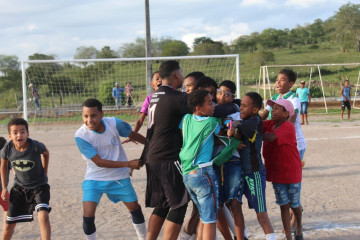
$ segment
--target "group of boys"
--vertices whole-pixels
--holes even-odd
[[[267,109],[260,118],[259,111],[262,107],[262,99],[259,94],[252,92],[245,94],[239,103],[235,98],[236,85],[231,81],[224,81],[218,86],[214,80],[198,72],[193,73],[184,78],[179,62],[170,60],[162,63],[158,72],[154,74],[153,93],[146,103],[146,112],[138,121],[134,131],[128,123],[114,117],[104,117],[101,102],[96,99],[87,99],[82,106],[82,116],[84,124],[75,132],[75,141],[81,154],[87,165],[85,179],[82,185],[83,195],[83,229],[87,240],[96,239],[95,212],[104,192],[113,203],[122,201],[130,212],[135,230],[139,239],[157,239],[163,225],[163,239],[177,239],[181,230],[190,197],[194,204],[191,222],[185,225],[184,232],[193,233],[197,228],[198,239],[216,239],[216,222],[225,239],[231,238],[226,220],[222,219],[223,214],[228,207],[233,217],[234,228],[233,233],[237,239],[245,239],[245,225],[242,210],[242,194],[246,196],[250,208],[254,208],[260,225],[266,235],[266,239],[277,239],[268,217],[265,199],[266,180],[273,182],[277,202],[280,206],[284,229],[287,239],[291,239],[290,212],[291,207],[296,218],[295,240],[302,240],[300,195],[301,183],[301,168],[298,133],[290,122],[296,119],[298,106],[287,100],[287,93],[295,81],[291,71],[280,72],[277,80],[278,100],[269,100]],[[31,221],[33,210],[38,211],[42,239],[50,239],[49,203],[50,195],[47,174],[49,153],[45,145],[29,138],[28,123],[22,118],[11,119],[8,125],[9,137],[11,141],[7,143],[1,153],[2,207],[5,202],[10,202],[2,239],[11,239],[16,222]],[[154,208],[146,228],[143,212],[137,201],[137,196],[130,180],[129,169],[139,169],[143,164],[146,168],[147,180],[145,206]],[[145,144],[141,159],[128,161],[121,142],[120,137]],[[7,189],[9,161],[15,172],[15,183],[9,195]],[[148,121],[146,138],[137,133],[147,114]],[[264,148],[265,166],[262,161],[261,149],[264,140]],[[263,122],[261,118],[266,118],[270,111],[272,120]],[[176,91],[185,85],[186,92]],[[190,234],[180,234],[183,239]]]

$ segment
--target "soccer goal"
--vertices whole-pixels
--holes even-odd
[[[324,68],[339,67],[356,67],[360,66],[360,63],[345,63],[341,64],[309,64],[287,65],[275,65],[261,66],[259,73],[259,80],[257,86],[257,91],[260,92],[260,87],[263,90],[264,102],[267,98],[267,91],[270,99],[274,90],[271,84],[269,74],[269,69],[279,70],[283,68],[288,68],[295,69],[299,70],[303,68],[309,68],[309,79],[307,83],[308,88],[310,88],[312,83],[312,79],[314,79],[313,73],[317,70],[321,88],[325,111],[328,113],[327,101],[327,97],[325,93],[325,89],[324,85],[323,76],[321,71],[322,67],[324,72]],[[352,100],[353,108],[360,108],[356,105],[357,99],[360,95],[360,91],[358,90],[359,86],[360,76],[360,68],[356,83],[355,85],[355,81],[350,81],[351,85],[355,87],[355,92],[353,88],[352,91],[353,95],[351,99]],[[340,84],[344,81],[344,78],[342,77]],[[270,75],[274,75],[273,70]],[[340,92],[340,88],[338,88],[338,92]],[[344,72],[343,75],[347,75]]]
[[[231,80],[237,83],[237,97],[240,97],[240,82],[239,55],[210,55],[204,56],[162,57],[140,58],[95,59],[57,60],[34,60],[22,61],[22,79],[23,99],[18,102],[22,103],[19,108],[22,112],[23,116],[29,123],[38,127],[47,126],[67,126],[81,123],[81,103],[88,98],[97,98],[103,103],[105,116],[115,116],[131,123],[135,122],[138,117],[138,112],[148,92],[148,77],[146,71],[146,62],[151,61],[153,72],[157,70],[162,62],[166,60],[178,60],[185,75],[194,71],[200,71],[219,82],[226,80]],[[111,93],[117,82],[120,88],[124,89],[127,82],[131,83],[132,89],[129,103],[126,93],[122,92],[120,109],[116,105]]]

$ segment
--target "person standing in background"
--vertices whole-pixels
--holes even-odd
[[[121,105],[121,92],[124,92],[124,89],[119,87],[118,83],[116,81],[115,86],[112,91],[112,97],[113,97],[115,101],[115,106],[118,108],[116,109],[120,109]]]
[[[30,90],[31,89],[34,100],[34,108],[36,111],[36,107],[37,105],[37,110],[41,110],[41,107],[39,99],[40,97],[38,93],[36,88],[35,87],[31,82],[29,85]]]
[[[308,124],[307,111],[307,109],[311,101],[311,98],[309,89],[305,87],[305,81],[301,81],[300,86],[300,88],[297,88],[296,93],[297,96],[300,100],[301,107],[300,109],[301,125],[302,125],[306,122],[307,126]]]

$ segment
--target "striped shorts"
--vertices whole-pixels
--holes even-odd
[[[256,212],[267,212],[266,203],[266,196],[265,192],[266,186],[266,170],[264,167],[264,169],[257,172],[245,173],[244,174],[244,194],[248,200],[248,204],[250,209],[255,209]]]

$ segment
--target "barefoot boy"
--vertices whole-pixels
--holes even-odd
[[[141,135],[131,130],[131,126],[127,123],[114,117],[104,117],[101,102],[96,99],[88,99],[83,103],[82,116],[84,124],[79,128],[75,134],[75,141],[81,153],[83,158],[87,163],[85,179],[82,185],[83,193],[83,229],[87,240],[96,240],[95,213],[103,193],[105,193],[112,202],[116,203],[122,201],[130,212],[135,230],[139,239],[145,239],[146,235],[146,228],[144,216],[140,206],[137,201],[137,196],[129,177],[129,168],[135,169],[139,169],[139,160],[128,161],[125,153],[120,141],[120,136],[129,138],[136,141],[144,144],[145,138]]]
[[[21,118],[14,118],[8,124],[8,131],[11,141],[7,143],[1,153],[1,165],[2,199],[9,201],[9,208],[3,235],[3,240],[11,239],[13,233],[17,222],[29,222],[33,220],[33,212],[35,209],[38,213],[38,218],[40,226],[41,239],[46,240],[50,239],[51,229],[49,218],[49,213],[52,209],[49,207],[50,193],[50,188],[47,183],[48,179],[47,175],[49,160],[49,152],[43,143],[30,139],[27,121]],[[15,182],[10,192],[10,198],[9,200],[7,186],[8,180],[8,162],[10,161],[15,173]]]
[[[285,99],[279,99],[275,101],[271,100],[266,101],[268,105],[272,106],[272,113],[271,111],[272,120],[268,120],[264,122],[263,135],[263,152],[267,173],[266,180],[272,182],[276,198],[276,203],[280,205],[282,221],[287,240],[292,240],[290,222],[290,214],[289,212],[290,206],[293,211],[296,221],[296,231],[295,240],[303,240],[301,227],[302,209],[300,203],[300,196],[302,172],[299,153],[297,152],[295,129],[292,123],[287,120],[294,114],[294,109],[292,103]]]

